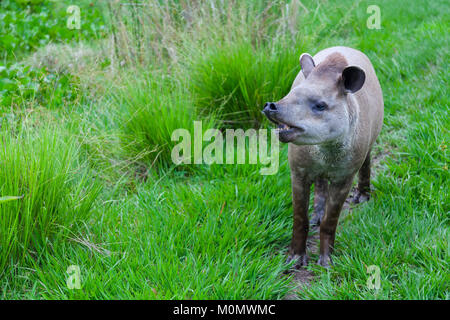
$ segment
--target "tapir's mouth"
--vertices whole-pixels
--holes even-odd
[[[277,130],[280,132],[284,132],[292,130],[298,130],[303,131],[303,130],[294,126],[289,125],[284,123],[278,123]]]
[[[285,143],[290,142],[294,140],[298,134],[303,133],[305,130],[302,128],[283,122],[277,119],[275,119],[269,116],[266,117],[272,122],[277,125],[277,133],[278,131],[280,141]]]

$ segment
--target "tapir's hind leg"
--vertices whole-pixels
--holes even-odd
[[[311,221],[311,226],[319,226],[322,220],[325,210],[326,201],[328,194],[328,180],[321,178],[323,179],[317,179],[314,184],[314,210],[313,215]]]
[[[341,210],[351,188],[354,176],[353,174],[340,182],[330,182],[329,189],[329,193],[327,198],[327,202],[325,210],[325,214],[320,225],[320,254],[318,263],[327,268],[331,262],[331,256],[334,246],[336,228]]]
[[[370,151],[369,151],[363,164],[359,171],[358,178],[358,183],[357,190],[353,199],[353,203],[359,203],[364,202],[369,200],[370,196],[370,175],[371,169],[370,171],[371,160]]]

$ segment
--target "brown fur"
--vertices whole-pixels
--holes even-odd
[[[347,65],[348,67],[348,62],[342,54],[336,52],[329,55],[326,60],[319,64],[313,71],[312,75],[325,78],[331,75],[335,75],[339,76],[342,72]]]

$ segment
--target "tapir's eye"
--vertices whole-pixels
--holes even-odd
[[[318,102],[313,105],[313,110],[316,111],[323,111],[328,107],[326,103],[324,102]]]

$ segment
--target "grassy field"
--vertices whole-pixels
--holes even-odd
[[[1,1],[0,7],[0,299],[282,299],[289,295],[299,299],[449,299],[449,122],[448,67],[449,55],[450,7],[447,1],[351,1],[347,0],[295,1],[189,1],[177,0],[113,2],[108,1]],[[312,278],[299,291],[285,260],[292,227],[291,188],[286,144],[281,147],[279,172],[275,175],[260,176],[261,165],[174,165],[170,158],[172,148],[171,133],[179,127],[192,131],[194,119],[203,121],[203,128],[267,128],[271,125],[259,114],[265,101],[276,101],[286,94],[299,69],[298,58],[302,52],[314,53],[333,45],[351,46],[365,52],[373,63],[383,90],[385,105],[385,123],[374,150],[373,193],[371,200],[343,214],[338,226],[333,268],[325,269],[316,265],[318,254],[313,253],[307,269]],[[68,29],[66,8],[74,3],[81,8],[81,29]],[[375,4],[381,9],[381,29],[367,28],[368,6]],[[380,271],[380,289],[369,288],[367,266],[377,266]],[[80,289],[71,289],[67,283],[72,265],[80,267]]]

